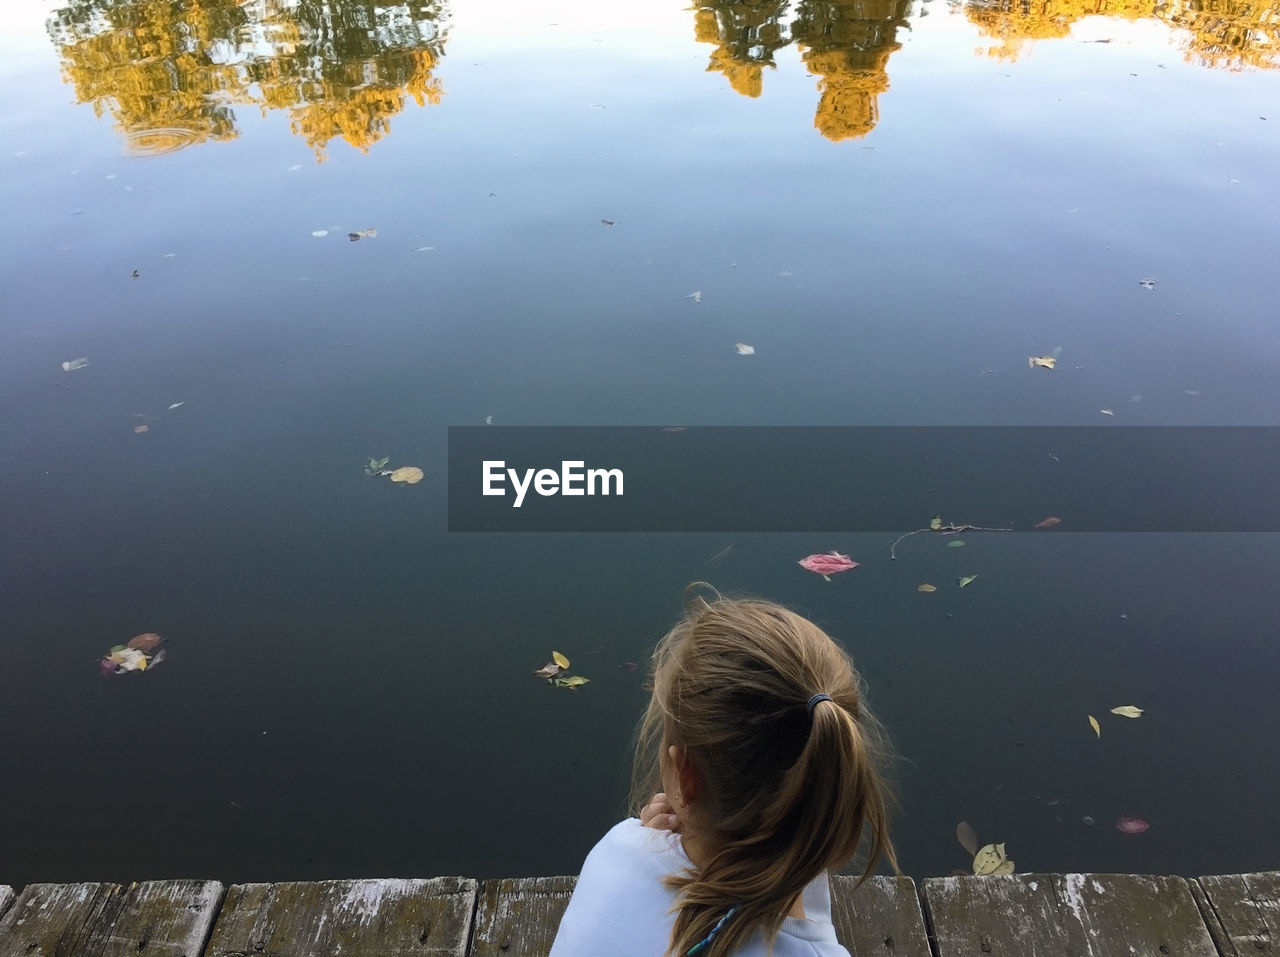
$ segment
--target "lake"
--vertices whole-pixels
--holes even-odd
[[[1051,534],[967,535],[962,549],[931,538],[874,533],[449,533],[446,430],[451,426],[885,426],[1274,426],[1280,423],[1280,50],[1277,5],[896,0],[637,4],[231,0],[35,0],[0,15],[4,299],[0,320],[0,598],[6,666],[0,674],[0,883],[211,876],[225,882],[458,874],[480,877],[575,873],[593,842],[624,813],[630,735],[646,700],[644,663],[693,580],[782,602],[811,616],[851,651],[894,743],[899,858],[914,877],[970,867],[954,828],[967,819],[983,842],[1004,842],[1019,870],[1223,874],[1278,866],[1280,541],[1273,532],[1072,532],[1069,513]],[[103,676],[102,656],[144,631],[170,639],[155,670]],[[863,563],[826,583],[796,560],[834,549]],[[532,676],[555,650],[591,683],[566,690]],[[1006,516],[963,516],[935,495],[919,517],[994,526]],[[381,459],[425,473],[413,486],[366,474]],[[1100,502],[1123,476],[1096,472],[1081,480]],[[1213,467],[1192,442],[1169,471]],[[1142,835],[1116,830],[1122,816],[1151,822]]]

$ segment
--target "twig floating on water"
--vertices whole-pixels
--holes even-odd
[[[960,525],[946,524],[938,524],[938,525],[915,530],[902,535],[891,544],[891,560],[896,560],[896,546],[906,538],[919,533],[954,534],[975,531],[989,531],[994,532],[1013,531],[1013,528],[1001,527],[984,527],[965,524]]]

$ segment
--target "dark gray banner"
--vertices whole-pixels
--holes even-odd
[[[927,526],[935,515],[947,523],[1021,530],[1211,532],[1280,530],[1280,430],[1270,427],[758,427],[525,427],[455,427],[449,429],[449,531],[900,532]]]

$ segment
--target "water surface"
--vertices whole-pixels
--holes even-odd
[[[449,535],[445,529],[444,443],[448,425],[953,425],[1276,425],[1280,398],[1275,310],[1280,81],[1270,7],[1094,4],[884,3],[545,5],[213,2],[185,20],[169,3],[74,0],[6,13],[0,47],[4,293],[0,340],[3,631],[0,880],[11,883],[210,875],[228,881],[457,873],[483,877],[570,873],[622,810],[630,730],[644,703],[642,660],[677,614],[680,589],[693,578],[788,603],[811,615],[853,652],[897,747],[900,858],[914,876],[967,867],[953,828],[963,818],[1029,870],[1206,873],[1274,869],[1280,850],[1274,819],[1279,555],[1274,535],[1070,535],[970,537],[964,550],[916,540],[892,563],[885,535]],[[152,673],[101,677],[96,662],[108,647],[150,630],[171,638],[170,659]],[[836,548],[864,564],[829,583],[796,567],[798,557]],[[556,648],[592,683],[571,693],[530,676]],[[425,469],[412,489],[364,475],[370,456]],[[1141,837],[1113,830],[1121,814],[1153,822]],[[1147,709],[1136,722],[1107,713],[1123,703]],[[1026,363],[1061,348],[1052,373]]]

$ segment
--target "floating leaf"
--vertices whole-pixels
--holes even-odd
[[[154,633],[143,633],[131,638],[127,644],[127,648],[139,650],[145,653],[153,651],[166,640],[159,635]]]
[[[372,476],[377,475],[383,471],[389,462],[389,457],[385,457],[381,459],[375,459],[371,457],[368,462],[365,468],[365,474]]]
[[[71,360],[62,362],[61,367],[63,371],[75,371],[83,368],[89,364],[89,359],[82,357]]]
[[[420,468],[409,466],[403,466],[391,472],[390,477],[391,481],[397,483],[416,484],[423,480],[424,474]]]
[[[1150,291],[1154,291],[1156,287],[1158,280],[1151,278],[1145,278],[1138,281],[1140,286]]]
[[[826,554],[812,554],[798,561],[799,565],[805,569],[823,576],[825,580],[830,581],[830,575],[849,570],[858,566],[857,562],[853,561],[846,555],[834,551]]]
[[[937,591],[937,587],[929,583],[922,583],[917,587],[917,591],[921,593],[932,593]]]
[[[1100,409],[1100,413],[1106,415],[1110,416],[1114,416],[1115,412],[1108,408]]]
[[[141,434],[145,433],[149,431],[149,426],[145,424],[139,424],[134,426],[133,431],[136,434]]]
[[[978,850],[978,842],[976,834],[971,825],[966,821],[961,820],[957,825],[956,830],[956,836],[959,843],[971,856],[976,857]]]
[[[184,405],[186,401],[180,401],[171,404],[167,407],[167,411],[171,411],[176,409]]]
[[[965,546],[965,541],[957,539],[948,542],[947,545],[948,548],[959,548]]]
[[[132,671],[144,671],[163,660],[165,653],[161,646],[168,640],[155,633],[143,633],[130,639],[127,645],[116,645],[111,647],[108,653],[100,662],[100,672],[105,675],[126,673]]]
[[[1142,709],[1132,705],[1127,705],[1116,707],[1111,709],[1111,713],[1130,718],[1138,718],[1144,713]]]
[[[146,662],[146,657],[142,651],[125,647],[111,653],[107,658],[116,665],[116,672],[120,673],[137,670],[145,670]]]
[[[742,342],[738,342],[734,344],[738,355],[754,355],[756,351],[755,347]]]
[[[1149,822],[1141,819],[1130,817],[1119,817],[1115,824],[1116,829],[1125,834],[1141,834],[1148,830],[1151,826]]]
[[[1060,517],[1052,516],[1048,516],[1035,524],[1034,528],[1039,529],[1050,528],[1058,525],[1061,521]]]
[[[562,673],[564,669],[556,662],[551,662],[532,673],[536,676],[550,679],[554,678]]]
[[[562,687],[572,689],[576,689],[588,683],[590,679],[579,675],[565,677],[558,677],[553,680],[557,687]]]
[[[977,579],[980,576],[976,575],[965,576],[958,578],[957,581],[958,587],[963,588],[967,586]]]
[[[1090,714],[1087,716],[1090,725],[1095,732],[1096,736],[1100,739],[1100,724],[1094,716]]]
[[[974,856],[973,869],[975,875],[1004,875],[1013,874],[1015,869],[1014,861],[1006,857],[1004,843],[984,845]]]
[[[366,238],[372,238],[377,236],[378,232],[377,228],[366,228],[348,233],[348,237],[349,241],[354,242]]]
[[[552,651],[552,659],[561,669],[568,670],[570,666],[570,662],[568,658],[558,651]]]
[[[701,303],[702,299],[702,292],[698,290],[686,296],[685,298],[690,299],[695,303]]]
[[[931,530],[936,531],[942,527],[942,520],[940,516],[935,516],[931,521],[929,526]]]
[[[1055,368],[1056,362],[1056,358],[1052,356],[1032,356],[1028,359],[1030,368],[1043,367],[1051,370]]]

